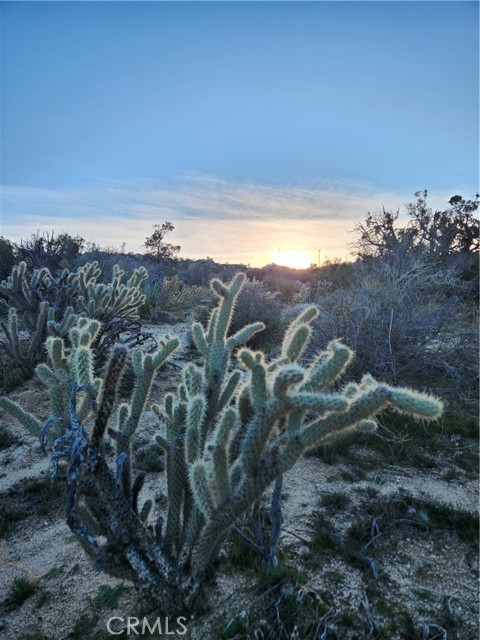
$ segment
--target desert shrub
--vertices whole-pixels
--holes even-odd
[[[304,283],[302,287],[295,295],[292,302],[297,304],[306,303],[315,303],[324,297],[339,289],[350,289],[353,275],[358,266],[353,263],[343,262],[339,260],[332,260],[324,264],[319,268],[314,271],[315,277]]]
[[[19,261],[25,261],[31,269],[47,268],[54,273],[65,268],[71,268],[74,262],[84,249],[85,245],[85,240],[79,236],[72,237],[67,233],[62,233],[56,236],[53,231],[50,233],[37,231],[27,239],[21,241],[17,249],[18,257]]]
[[[328,621],[335,615],[335,609],[327,604],[318,592],[309,585],[307,576],[300,571],[282,563],[273,575],[269,575],[260,587],[252,604],[234,616],[221,620],[217,624],[218,628],[216,637],[225,640],[261,638],[267,640],[289,640],[296,638],[303,640],[314,640],[318,638],[330,638]]]
[[[215,270],[215,264],[213,260],[206,258],[208,259],[194,261],[190,263],[182,269],[181,276],[182,274],[182,280],[188,284],[193,285],[207,286],[210,281],[214,276]]]
[[[16,360],[11,358],[4,349],[0,349],[0,393],[9,393],[22,385],[29,379],[29,375]]]
[[[367,368],[374,374],[394,384],[420,384],[448,393],[462,394],[463,398],[471,397],[477,374],[476,345],[477,339],[469,305],[464,302],[462,284],[450,270],[439,270],[423,258],[414,258],[400,267],[382,259],[368,264],[357,264],[348,288],[335,290],[316,299],[321,314],[316,324],[316,338],[319,344],[338,335],[356,351],[357,359],[351,375],[356,375],[362,368]]]
[[[195,285],[187,285],[180,281],[177,275],[147,285],[143,287],[144,301],[140,309],[141,316],[147,318],[151,321],[166,321],[171,318],[172,314],[181,314],[187,312],[200,300],[200,296],[202,292],[202,287]]]
[[[318,280],[324,283],[328,283],[328,286],[332,289],[345,288],[349,287],[352,275],[355,268],[354,264],[350,262],[346,262],[339,259],[333,259],[325,262],[318,271]]]
[[[0,281],[6,279],[10,273],[16,261],[15,248],[13,244],[7,239],[2,236],[0,239]]]
[[[259,334],[253,336],[249,344],[253,348],[261,348],[268,352],[278,347],[286,324],[282,317],[282,311],[286,308],[279,299],[278,294],[269,291],[262,282],[254,280],[246,283],[239,296],[232,322],[232,330],[236,331],[247,324],[256,321],[260,321],[265,325],[265,329]]]
[[[385,385],[366,374],[358,384],[348,384],[337,391],[325,391],[343,373],[353,355],[349,348],[334,340],[305,367],[299,362],[310,338],[310,326],[318,311],[309,306],[287,326],[278,356],[272,358],[242,346],[265,326],[257,321],[232,333],[232,313],[246,277],[239,273],[228,285],[216,280],[210,284],[219,301],[206,327],[194,322],[191,332],[202,359],[201,367],[188,362],[176,389],[150,405],[159,422],[156,440],[165,452],[167,483],[167,510],[157,511],[151,499],[144,500],[140,493],[146,473],[132,469],[131,441],[140,426],[155,373],[179,344],[177,339],[168,339],[154,355],[135,351],[131,355],[136,379],[131,400],[118,403],[116,394],[128,356],[125,346],[117,345],[104,375],[94,379],[91,346],[99,321],[84,319],[70,332],[71,348],[60,337],[48,339],[51,367],[41,365],[36,369],[50,390],[51,420],[40,419],[6,398],[0,398],[0,406],[33,432],[40,433],[44,446],[51,449],[52,475],[58,475],[63,457],[68,460],[66,517],[68,524],[98,568],[118,578],[133,580],[144,602],[171,615],[182,615],[202,606],[205,582],[215,571],[219,551],[239,517],[259,501],[266,489],[296,463],[304,451],[357,429],[374,430],[373,416],[388,407],[429,420],[439,416],[443,406],[434,397]],[[105,439],[112,438],[115,448],[115,467],[106,456]],[[47,434],[60,423],[64,428],[64,435],[51,441]],[[59,384],[71,391],[60,395]]]
[[[303,284],[300,280],[280,274],[267,274],[262,281],[263,284],[266,289],[277,295],[278,299],[285,304],[291,304],[300,291],[302,290]]]
[[[178,267],[178,274],[182,281],[190,285],[197,285],[205,287],[209,285],[210,281],[215,277],[223,279],[231,279],[238,269],[235,265],[220,264],[209,258],[200,260],[187,261],[183,264],[179,260]]]
[[[13,445],[17,443],[17,439],[12,435],[2,426],[0,429],[0,451],[7,449]]]

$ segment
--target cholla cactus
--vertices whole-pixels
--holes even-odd
[[[47,420],[43,420],[25,411],[17,404],[5,397],[0,397],[0,407],[12,415],[26,428],[34,435],[40,437],[44,445],[48,437],[48,431],[49,427],[54,427],[58,436],[66,431],[70,423],[69,405],[74,381],[80,388],[81,401],[80,406],[77,410],[77,417],[80,422],[84,423],[92,413],[94,404],[91,398],[100,392],[102,380],[94,376],[94,355],[91,347],[100,329],[100,321],[81,318],[75,327],[70,330],[69,334],[70,348],[66,348],[64,341],[61,337],[48,337],[45,344],[47,355],[47,363],[40,363],[35,370],[38,378],[45,385],[48,390],[50,401],[50,412]]]
[[[233,368],[232,352],[262,327],[256,323],[228,338],[228,330],[235,301],[245,277],[239,273],[229,286],[213,280],[212,285],[220,300],[205,331],[199,324],[193,326],[193,334],[197,347],[206,358],[203,369],[188,365],[176,397],[166,397],[164,411],[153,407],[166,424],[166,441],[169,494],[174,500],[169,506],[165,542],[167,550],[173,549],[185,564],[190,564],[194,576],[201,577],[211,563],[230,528],[244,511],[252,505],[275,479],[292,467],[304,451],[355,429],[375,429],[374,414],[389,407],[427,419],[438,418],[442,409],[440,402],[430,396],[412,391],[392,388],[365,376],[359,385],[349,385],[340,392],[327,392],[326,388],[339,378],[353,356],[352,351],[335,340],[306,367],[298,363],[310,337],[310,324],[318,313],[314,307],[307,308],[288,327],[282,343],[280,357],[268,363],[263,353],[244,348],[236,353],[240,368]],[[180,465],[184,465],[181,484],[178,477]]]
[[[11,275],[0,284],[0,291],[9,301],[0,299],[0,306],[8,311],[8,323],[1,323],[6,337],[1,343],[10,355],[17,361],[27,374],[31,375],[37,363],[45,359],[44,343],[47,336],[65,337],[81,315],[98,320],[102,323],[102,329],[97,336],[97,345],[113,318],[136,321],[139,317],[139,309],[145,298],[139,289],[149,274],[144,267],[136,269],[130,278],[124,285],[121,281],[125,273],[115,264],[111,283],[101,284],[97,282],[101,272],[97,262],[87,263],[75,272],[64,269],[60,276],[54,277],[47,268],[36,269],[30,274],[24,261],[13,268]],[[21,328],[28,334],[22,340],[20,332]]]
[[[135,352],[133,360],[136,383],[132,400],[115,408],[116,391],[127,356],[125,348],[117,345],[102,383],[92,382],[102,389],[98,408],[93,411],[91,431],[82,428],[83,403],[77,410],[77,389],[92,385],[90,360],[79,352],[70,368],[76,376],[67,406],[71,430],[53,446],[54,467],[61,456],[69,454],[67,521],[87,552],[94,558],[97,566],[112,574],[133,580],[147,601],[170,615],[184,613],[193,607],[219,549],[241,514],[254,504],[274,480],[293,467],[304,451],[354,429],[375,429],[374,414],[388,407],[429,420],[440,416],[443,405],[434,397],[405,389],[395,389],[366,376],[358,383],[330,393],[327,388],[340,377],[353,355],[350,349],[335,340],[308,365],[299,364],[311,333],[310,325],[317,313],[314,307],[307,308],[287,328],[279,357],[269,363],[264,354],[241,346],[264,326],[256,322],[229,336],[232,313],[246,276],[238,273],[229,285],[214,279],[211,285],[219,300],[206,328],[194,323],[192,329],[194,340],[205,361],[201,368],[188,363],[176,391],[152,406],[161,424],[157,440],[166,451],[168,512],[154,514],[151,499],[140,504],[140,491],[145,473],[132,477],[129,443],[141,421],[153,375],[179,343],[169,339],[160,351],[148,357]],[[102,444],[107,431],[117,442],[116,471],[109,466]],[[79,338],[76,343],[88,351],[88,338]],[[60,350],[58,360],[60,369],[65,361]],[[54,393],[55,382],[52,378],[50,389]]]
[[[111,283],[99,285],[96,281],[101,272],[96,263],[88,263],[83,267],[78,269],[75,280],[76,290],[76,308],[90,318],[105,320],[115,317],[120,317],[131,320],[139,319],[139,309],[144,300],[144,296],[139,289],[149,275],[144,266],[134,270],[133,274],[125,284],[121,283],[124,272],[118,265],[114,265]],[[91,277],[91,267],[95,266],[95,278]]]

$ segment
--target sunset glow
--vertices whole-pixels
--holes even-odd
[[[478,2],[385,2],[1,2],[2,48],[0,235],[17,244],[42,230],[79,235],[88,242],[141,254],[154,226],[170,220],[175,230],[166,240],[181,247],[180,258],[261,267],[273,262],[297,269],[332,259],[350,260],[355,226],[375,211],[403,209],[416,191],[428,188],[429,205],[442,211],[454,193],[469,197],[478,191],[478,121]]]
[[[306,269],[311,265],[313,261],[310,255],[307,251],[297,250],[289,250],[287,251],[283,251],[277,252],[273,258],[273,262],[282,266],[298,269]]]

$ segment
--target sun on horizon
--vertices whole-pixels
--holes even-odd
[[[288,250],[284,251],[280,250],[273,255],[273,262],[281,266],[284,266],[296,269],[307,269],[313,262],[313,261],[309,252],[302,250]]]

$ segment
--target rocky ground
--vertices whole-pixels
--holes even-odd
[[[185,638],[300,638],[422,640],[437,638],[476,640],[478,636],[478,513],[477,444],[473,428],[450,424],[436,427],[430,439],[424,438],[420,430],[402,440],[386,437],[383,442],[357,439],[305,458],[285,476],[283,491],[284,526],[280,544],[280,565],[273,579],[261,575],[259,560],[237,540],[232,540],[222,554],[219,577],[210,588],[211,610],[186,623]],[[0,640],[103,640],[109,637],[107,621],[115,615],[115,630],[139,612],[132,586],[96,572],[63,519],[63,488],[50,482],[47,461],[35,440],[2,411],[0,418],[1,449],[0,459]],[[170,330],[180,336],[183,344],[169,368],[159,373],[154,392],[160,394],[171,384],[184,360],[190,357],[188,327],[179,324]],[[48,403],[44,388],[33,379],[9,395],[38,415],[48,415]],[[150,471],[145,490],[156,494],[163,485],[163,472]],[[175,636],[162,620],[164,637]],[[153,415],[147,414],[146,430],[153,428]]]

